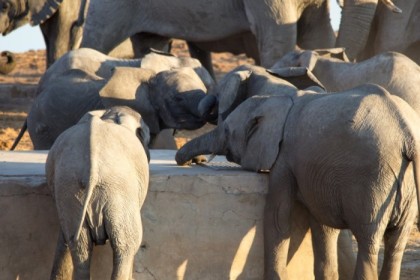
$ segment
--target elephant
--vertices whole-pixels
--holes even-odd
[[[52,272],[51,279],[71,279],[71,257],[74,268],[73,279],[90,279],[90,263],[94,245],[103,245],[109,239],[114,255],[112,279],[131,279],[133,262],[142,240],[142,224],[140,212],[147,193],[149,182],[149,173],[147,144],[150,136],[147,126],[139,114],[128,107],[111,107],[110,109],[90,112],[83,116],[79,122],[62,133],[49,151],[46,163],[46,173],[48,185],[54,198],[59,220],[60,230]]]
[[[333,43],[336,39],[330,23],[328,5],[324,0],[314,1],[267,1],[263,3],[246,0],[240,0],[227,2],[222,0],[212,1],[210,6],[207,1],[189,1],[185,0],[167,1],[162,0],[154,1],[151,5],[149,1],[123,2],[91,0],[89,5],[83,30],[83,36],[80,47],[94,48],[104,53],[109,52],[115,44],[134,34],[144,32],[172,38],[178,38],[193,42],[202,42],[215,41],[248,31],[256,37],[262,66],[268,67],[288,51],[293,50],[297,41],[297,22],[306,8],[317,7],[323,7],[325,12],[322,17],[318,17],[316,27],[318,35]],[[109,26],[106,31],[101,27],[105,25]],[[112,17],[109,16],[112,10]]]
[[[238,106],[231,114],[212,131],[189,141],[177,153],[175,158],[179,166],[188,163],[195,155],[210,154],[225,155],[227,159],[241,165],[244,169],[254,171],[269,170],[269,190],[265,207],[264,224],[265,279],[287,279],[286,267],[289,242],[294,233],[290,231],[292,208],[297,201],[309,210],[315,259],[314,273],[317,279],[326,278],[337,279],[337,243],[338,229],[350,228],[358,243],[358,253],[354,279],[377,279],[378,255],[380,244],[384,236],[385,248],[381,279],[398,279],[403,252],[412,226],[418,212],[417,207],[420,203],[420,185],[419,146],[420,140],[419,117],[406,102],[377,85],[366,84],[338,93],[326,93],[307,90],[297,91],[295,95],[290,94],[265,96],[259,95],[249,98]]]
[[[15,57],[14,57],[13,53],[12,53],[8,51],[4,51],[0,53],[1,62],[0,65],[0,74],[6,75],[13,71],[16,65]],[[5,58],[5,62],[4,60]]]
[[[255,37],[252,32],[248,31],[214,41],[196,42],[187,42],[190,53],[192,57],[197,58],[213,77],[215,77],[212,66],[212,62],[210,52],[229,52],[236,55],[243,54],[253,59],[257,65],[261,64],[259,55],[257,42]],[[297,35],[296,42],[299,47],[305,49],[332,48],[335,44],[335,36],[330,33],[327,22],[319,19],[329,18],[329,10],[328,1],[323,1],[320,6],[310,6],[305,8],[297,23]]]
[[[379,3],[371,26],[368,40],[365,48],[359,57],[361,59],[366,59],[378,54],[389,51],[395,51],[405,54],[418,64],[420,64],[420,32],[417,27],[420,25],[420,20],[417,15],[420,13],[420,3],[415,0],[396,0],[395,2],[404,12],[400,14],[395,14],[391,12],[381,3]]]
[[[126,67],[116,67],[110,79],[106,80],[89,74],[79,69],[73,69],[66,72],[62,75],[49,83],[34,101],[27,118],[27,128],[35,150],[49,149],[57,138],[64,130],[73,125],[88,111],[107,108],[118,105],[128,106],[141,114],[149,128],[153,140],[160,131],[167,128],[180,129],[197,129],[205,124],[197,112],[198,102],[205,96],[206,88],[194,70],[186,67],[164,71],[157,73],[149,69]]]
[[[53,64],[53,62],[70,50],[77,48],[80,43],[84,18],[89,0],[0,0],[0,32],[4,36],[23,25],[29,23],[33,26],[39,25],[46,45],[46,51],[47,67]],[[169,38],[165,38],[151,34],[134,34],[132,37],[126,40],[109,52],[109,56],[125,58],[140,57],[144,55],[149,46],[161,50],[167,50],[168,46]]]
[[[185,69],[168,74],[157,75],[157,82],[168,77],[168,81],[162,81],[162,89],[168,92],[158,91],[163,95],[167,94],[168,99],[173,98],[172,102],[167,99],[168,104],[161,104],[165,109],[161,113],[166,110],[178,110],[169,106],[181,106],[182,110],[195,110],[196,104],[187,105],[185,100],[191,97],[191,101],[201,98],[207,90],[213,86],[214,82],[209,74],[196,59],[188,58],[179,58],[159,52],[152,52],[140,59],[117,59],[103,54],[95,50],[82,48],[68,52],[49,67],[41,78],[36,91],[36,97],[26,120],[11,149],[14,151],[27,128],[34,145],[34,149],[48,149],[60,133],[70,126],[76,123],[88,110],[102,109],[106,106],[111,106],[113,101],[103,105],[104,99],[98,95],[102,87],[114,76],[111,84],[115,84],[115,92],[112,100],[117,101],[125,94],[132,94],[131,99],[136,99],[136,89],[143,83],[143,88],[140,92],[147,95],[148,79],[156,75],[152,69],[159,71],[181,68]],[[137,109],[148,110],[141,113],[150,126],[154,145],[158,133],[163,129],[168,128],[169,118],[173,118],[170,113],[165,115],[163,120],[151,106],[157,106],[157,101],[149,102],[160,94],[150,95],[147,102],[142,100],[128,102]],[[188,88],[192,94],[178,96],[177,86]],[[196,124],[191,129],[201,127],[204,123],[198,121],[196,117],[190,117],[186,119]],[[121,71],[127,72],[127,79],[119,75]],[[136,71],[139,67],[143,67],[151,71]],[[165,147],[176,148],[172,138],[170,145]],[[189,128],[177,124],[172,128]],[[179,77],[179,86],[177,82],[172,77]],[[125,85],[119,85],[117,81],[125,82]],[[128,93],[120,92],[125,87]],[[117,67],[122,67],[119,71],[114,71]],[[155,88],[160,86],[154,83]],[[197,73],[192,73],[192,68]]]
[[[289,71],[289,67],[300,67],[309,69],[328,91],[343,91],[365,83],[372,83],[377,84],[383,87],[392,94],[400,97],[410,104],[417,113],[420,114],[420,96],[417,91],[420,86],[420,66],[404,55],[393,52],[388,52],[377,55],[367,60],[356,63],[346,62],[334,57],[322,57],[319,53],[342,53],[344,49],[339,49],[313,51],[307,50],[299,50],[288,53],[281,59],[272,66],[271,72],[277,73],[281,76]]]
[[[386,8],[394,13],[393,17],[399,17],[397,13],[408,15],[410,15],[412,11],[408,10],[403,11],[390,0],[342,0],[342,13],[336,43],[336,47],[341,47],[345,48],[348,56],[352,61],[358,58],[364,51],[367,46],[369,35],[375,15],[375,11],[379,8],[379,2],[383,3]],[[389,25],[392,29],[384,29],[384,31],[393,33],[396,28],[395,25],[401,25],[401,23],[391,20],[392,24]],[[405,30],[406,26],[402,25],[401,30]],[[415,2],[415,0],[410,0],[411,2]]]
[[[295,94],[297,89],[304,89],[309,87],[318,86],[322,90],[323,86],[310,71],[301,71],[301,69],[295,69],[299,71],[291,71],[294,69],[290,69],[288,75],[284,75],[280,78],[275,74],[271,73],[265,68],[259,66],[244,64],[234,69],[225,75],[219,82],[219,83],[209,90],[208,94],[202,99],[198,105],[199,114],[208,122],[216,124],[222,121],[240,104],[248,98],[257,95]]]

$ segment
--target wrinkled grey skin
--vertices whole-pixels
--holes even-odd
[[[16,29],[25,24],[30,23],[32,26],[39,25],[43,35],[46,46],[47,68],[56,60],[70,50],[77,48],[80,43],[81,39],[85,13],[84,6],[87,10],[88,0],[0,0],[0,33],[6,35]],[[109,52],[110,56],[123,58],[140,57],[144,55],[145,50],[149,47],[163,50],[167,46],[169,39],[149,34],[134,34],[130,39],[126,40]]]
[[[199,103],[198,108],[202,118],[209,122],[214,123],[221,122],[240,104],[248,98],[257,95],[295,94],[297,89],[303,89],[314,86],[322,87],[322,84],[312,75],[307,71],[289,69],[288,73],[280,78],[277,74],[270,73],[267,69],[259,66],[249,65],[243,65],[234,69],[225,75],[209,92]]]
[[[252,33],[256,36],[260,56],[261,64],[268,67],[284,54],[294,48],[297,42],[297,22],[306,8],[324,4],[324,0],[298,1],[284,1],[270,0],[263,3],[259,1],[241,0],[228,1],[220,0],[210,2],[202,0],[198,1],[180,0],[170,1],[164,0],[152,1],[130,1],[126,0],[117,2],[113,1],[91,0],[87,13],[81,47],[94,48],[104,53],[110,51],[115,44],[134,34],[144,32],[172,38],[178,38],[193,42],[203,42],[214,41],[247,31]],[[318,27],[322,28],[322,34],[330,34],[330,38],[334,38],[328,15],[318,19]],[[106,32],[101,28],[107,24]]]
[[[392,1],[388,0],[343,0],[344,4],[342,10],[340,25],[336,43],[336,47],[342,47],[346,48],[347,55],[349,56],[350,60],[354,60],[363,52],[366,46],[374,17],[379,2],[383,3],[389,11],[390,10],[395,15],[401,13],[401,9],[395,5]],[[403,10],[403,14],[409,13],[412,11],[407,10]],[[384,29],[388,32],[392,32],[393,28],[389,29]]]
[[[157,73],[148,69],[125,67],[116,67],[109,81],[77,69],[69,70],[48,83],[35,100],[28,115],[27,120],[28,131],[35,149],[49,149],[56,139],[64,130],[73,125],[88,111],[106,108],[117,105],[123,105],[128,106],[140,113],[147,124],[153,137],[165,128],[182,129],[197,129],[205,124],[196,110],[199,101],[205,96],[206,88],[196,73],[190,68],[180,68]]]
[[[131,106],[140,112],[150,127],[154,143],[156,134],[166,128],[174,128],[195,129],[204,125],[203,121],[198,120],[196,111],[197,104],[207,90],[206,87],[211,88],[214,82],[208,73],[197,60],[189,58],[179,58],[169,55],[152,52],[141,59],[119,59],[110,57],[91,49],[79,49],[67,53],[52,65],[41,78],[37,90],[37,96],[19,135],[12,146],[12,150],[16,147],[27,127],[35,149],[48,149],[60,133],[70,126],[75,124],[86,112],[114,105],[120,99],[125,98],[134,99],[130,101],[123,101],[123,105]],[[110,100],[105,104],[99,94],[101,89],[114,74],[113,82],[115,92]],[[126,71],[127,77],[114,73],[115,66],[125,68],[116,72]],[[165,95],[165,104],[157,101],[159,95]],[[155,72],[168,70],[168,73],[155,76]],[[149,87],[152,78],[157,81],[161,81],[161,85],[155,83]],[[144,71],[137,71],[138,67],[156,70]],[[147,92],[153,93],[157,91],[159,92],[146,98]],[[141,93],[137,94],[135,90],[141,85],[142,90],[138,89]],[[178,123],[180,118],[184,119],[182,124]],[[177,72],[176,68],[186,68]],[[119,80],[124,82],[119,86]],[[182,116],[188,112],[189,116]],[[121,91],[125,88],[126,92]]]
[[[337,279],[337,243],[338,229],[350,228],[358,242],[358,255],[354,279],[377,279],[378,253],[383,236],[386,244],[381,279],[398,279],[402,257],[411,227],[417,214],[416,207],[420,202],[420,181],[419,151],[420,139],[419,118],[409,105],[397,96],[390,95],[386,90],[376,85],[363,85],[347,91],[331,94],[300,90],[295,96],[255,96],[246,100],[212,131],[187,143],[176,154],[177,164],[184,164],[196,155],[213,153],[221,155],[249,170],[270,170],[269,187],[264,222],[265,258],[265,279],[287,279],[286,265],[289,242],[294,233],[290,231],[290,215],[295,201],[302,203],[311,213],[311,226],[315,258],[315,275],[321,279],[325,278]]]
[[[377,84],[383,87],[392,94],[400,97],[406,101],[416,112],[420,114],[420,97],[419,93],[420,83],[420,66],[404,55],[392,52],[383,53],[375,56],[367,60],[357,63],[345,62],[339,59],[322,57],[317,51],[295,51],[287,54],[274,65],[271,71],[278,73],[287,73],[287,67],[301,67],[309,69],[319,80],[325,87],[327,91],[342,91],[366,83],[372,83]],[[332,51],[340,52],[339,48]],[[328,52],[328,50],[324,50],[321,52]]]
[[[109,239],[113,252],[114,261],[112,279],[132,279],[133,260],[142,240],[142,224],[140,211],[147,193],[149,182],[149,172],[147,147],[149,138],[148,128],[138,113],[126,107],[114,107],[107,110],[89,112],[74,126],[63,132],[52,147],[48,155],[46,166],[47,181],[53,195],[59,218],[60,229],[55,258],[50,279],[71,279],[71,271],[70,256],[74,266],[73,279],[90,279],[90,263],[94,245],[102,245]]]
[[[296,42],[299,47],[305,49],[330,48],[334,46],[335,42],[335,36],[331,30],[328,22],[329,18],[329,5],[328,1],[323,1],[320,6],[308,6],[303,12],[297,23],[297,35]],[[260,61],[257,42],[255,37],[252,32],[248,31],[230,36],[225,38],[214,41],[198,42],[187,42],[191,56],[200,60],[202,64],[210,73],[215,78],[212,66],[211,56],[210,52],[230,52],[236,55],[243,54],[253,59],[257,65],[261,65]]]
[[[374,19],[371,25],[369,39],[363,53],[359,56],[362,60],[384,52],[390,51],[394,51],[402,53],[408,56],[418,64],[420,64],[420,31],[418,27],[420,26],[420,19],[418,15],[420,14],[420,2],[416,0],[396,0],[395,4],[401,8],[403,12],[399,14],[392,13],[386,6],[381,3],[377,7]]]
[[[14,57],[13,53],[12,53],[8,51],[2,51],[0,55],[0,74],[6,75],[13,71],[16,65],[15,57]]]

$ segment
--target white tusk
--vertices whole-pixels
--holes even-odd
[[[397,6],[390,0],[382,0],[382,1],[386,7],[392,11],[392,12],[397,13],[402,13],[402,10]]]

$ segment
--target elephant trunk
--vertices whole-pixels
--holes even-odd
[[[0,74],[4,74],[4,75],[8,74],[15,68],[16,64],[15,59],[12,53],[8,51],[3,51],[0,55],[1,60],[0,65]]]
[[[213,124],[217,122],[218,116],[218,99],[215,95],[211,94],[208,94],[199,102],[197,110],[202,119]]]
[[[345,2],[342,12],[342,18],[340,23],[339,32],[336,43],[336,47],[344,47],[350,60],[356,59],[358,55],[360,55],[366,46],[371,27],[378,1],[376,0],[365,0],[361,1],[353,0],[349,0]]]
[[[193,158],[200,155],[213,154],[220,154],[223,149],[219,142],[218,130],[217,128],[205,134],[193,139],[180,148],[176,154],[175,159],[178,165],[185,165],[190,164]]]
[[[415,183],[416,187],[417,201],[418,204],[417,225],[418,230],[420,231],[420,155],[416,154],[414,160],[413,159],[414,175]]]

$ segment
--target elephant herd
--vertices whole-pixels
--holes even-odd
[[[288,279],[287,264],[291,231],[291,218],[297,206],[306,208],[312,234],[315,261],[314,272],[316,279],[340,279],[337,253],[339,230],[349,229],[357,240],[358,250],[353,279],[395,279],[399,278],[402,258],[411,227],[416,221],[420,227],[420,82],[418,17],[415,13],[420,7],[415,0],[377,1],[344,0],[342,18],[337,41],[329,21],[329,2],[324,0],[297,1],[205,0],[106,1],[100,0],[0,0],[0,31],[4,35],[24,24],[40,25],[46,42],[48,68],[38,84],[36,97],[14,147],[27,128],[35,149],[50,149],[46,165],[46,174],[57,208],[61,232],[57,244],[51,279],[65,279],[72,274],[75,279],[90,279],[89,269],[93,246],[110,241],[114,256],[112,279],[131,279],[133,261],[142,239],[141,207],[148,192],[150,149],[156,146],[158,135],[167,129],[197,129],[208,123],[216,125],[213,130],[193,139],[178,150],[175,159],[180,166],[205,161],[204,155],[222,155],[252,172],[269,171],[269,187],[264,214],[264,279]],[[241,65],[215,82],[208,51],[246,52],[262,65]],[[200,59],[174,56],[167,53],[172,37],[187,40],[192,55]],[[383,239],[385,247],[382,269],[378,274],[378,251]],[[4,51],[6,74],[14,64],[13,55]],[[413,32],[398,32],[401,26]],[[401,52],[384,52],[391,49]]]

